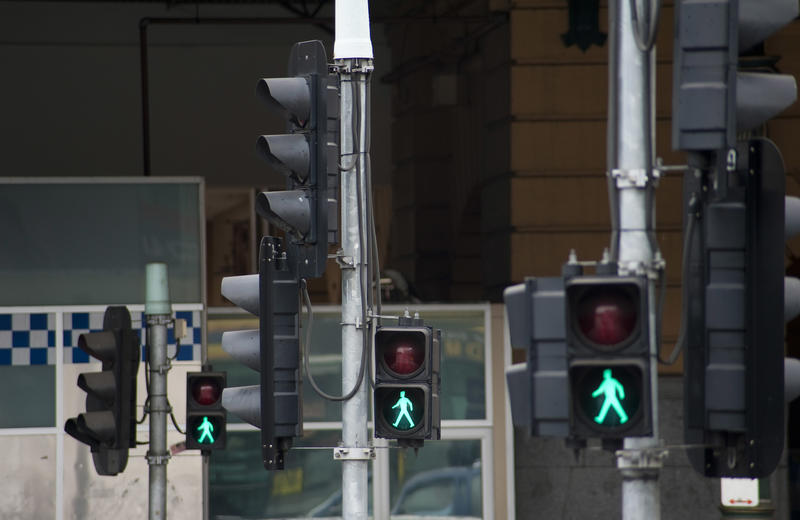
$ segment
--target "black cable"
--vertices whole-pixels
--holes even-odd
[[[178,432],[185,435],[187,433],[181,429],[178,424],[175,418],[174,413],[172,409],[171,403],[167,399],[167,404],[170,410],[170,417],[173,424],[173,425]]]
[[[367,349],[365,345],[362,351],[362,355],[358,378],[352,390],[343,396],[334,396],[326,393],[319,387],[313,377],[309,367],[311,330],[313,323],[313,311],[307,288],[307,283],[305,279],[301,279],[301,284],[304,303],[308,312],[308,321],[307,330],[304,342],[303,364],[309,382],[316,393],[325,399],[333,401],[345,401],[350,399],[357,393],[364,378],[364,373],[366,365],[366,357]]]
[[[148,395],[143,406],[143,415],[141,419],[136,420],[137,424],[143,424],[147,417],[148,413],[149,413],[147,409],[148,409],[150,399],[149,395]]]
[[[340,163],[338,163],[338,169],[342,172],[347,172],[353,170],[357,165],[359,153],[357,129],[359,125],[355,124],[351,127],[352,153],[352,162],[349,167],[345,167]],[[355,99],[357,95],[356,83],[351,77],[349,81],[351,90],[351,98]],[[360,109],[354,101],[354,109],[357,111]],[[356,121],[358,121],[358,112],[356,113]],[[340,87],[341,89],[341,82]]]
[[[150,400],[149,391],[150,386],[149,377],[149,353],[146,344],[145,346],[145,373],[146,387],[148,394],[145,401],[143,408],[143,415],[141,419],[137,420],[137,424],[141,424],[145,421],[148,414],[148,408]]]
[[[688,310],[687,291],[683,286],[681,300],[681,319],[678,337],[672,351],[666,361],[660,355],[660,347],[658,351],[658,362],[666,365],[670,365],[674,364],[685,346],[686,340],[686,322],[688,319]],[[689,216],[686,230],[684,236],[684,241],[682,255],[682,283],[686,285],[688,278],[688,269],[691,245],[696,225],[696,209],[697,201],[694,195],[689,203]],[[661,280],[661,284],[658,307],[659,305],[659,325],[662,321],[661,318],[663,310],[666,290],[666,276],[662,269]],[[659,347],[661,342],[660,329],[659,331]]]
[[[372,330],[372,326],[368,317],[368,313],[372,298],[372,273],[370,269],[372,252],[369,239],[365,233],[363,220],[367,219],[367,227],[369,227],[369,211],[371,198],[368,191],[369,179],[364,180],[369,174],[368,166],[362,169],[361,161],[356,162],[356,183],[358,218],[358,235],[361,246],[359,250],[360,259],[359,282],[362,316],[362,341],[363,347],[367,352],[366,362],[371,359],[371,343],[370,338]],[[361,110],[361,93],[360,88],[354,89],[354,98],[355,122],[354,127],[358,128],[357,142],[360,142],[362,125],[364,126],[365,140],[365,148],[359,152],[358,157],[364,154],[369,158],[369,148],[366,139],[366,123],[363,119],[364,115]],[[366,212],[361,198],[366,199]],[[370,371],[370,383],[374,387]],[[365,80],[365,90],[367,90],[366,79]]]

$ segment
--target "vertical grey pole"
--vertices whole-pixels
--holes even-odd
[[[368,246],[362,240],[367,229],[366,216],[366,188],[367,162],[368,76],[372,69],[372,60],[348,59],[335,61],[340,73],[341,105],[340,137],[341,141],[341,162],[342,292],[342,366],[343,374],[342,393],[349,393],[356,384],[362,359],[362,349],[370,347],[364,344],[364,327],[362,286],[370,277],[367,261]],[[368,458],[342,460],[343,516],[344,520],[366,520],[368,499]],[[368,383],[362,379],[359,391],[342,405],[342,434],[343,446],[351,454],[369,448],[370,442],[367,425],[368,413]]]
[[[659,475],[664,453],[660,446],[658,412],[657,349],[658,345],[655,288],[658,269],[661,259],[654,236],[653,157],[654,129],[653,92],[654,50],[641,48],[648,38],[647,29],[653,21],[649,0],[615,0],[610,13],[611,48],[609,74],[615,75],[609,81],[615,91],[609,94],[614,100],[609,109],[609,134],[615,140],[609,147],[614,153],[611,174],[611,188],[617,191],[610,199],[617,202],[616,215],[619,229],[615,231],[617,242],[612,244],[620,274],[648,274],[648,307],[653,435],[646,438],[625,438],[624,449],[617,453],[617,464],[623,477],[622,492],[622,520],[648,519],[653,520],[660,518]],[[636,6],[639,25],[639,45],[636,40],[632,6]]]
[[[344,520],[366,520],[368,512],[368,481],[369,457],[362,455],[371,447],[367,425],[369,402],[367,376],[369,369],[365,367],[363,380],[359,382],[358,377],[363,351],[370,346],[364,342],[368,318],[364,311],[368,302],[364,301],[365,290],[369,290],[370,271],[367,262],[369,248],[367,236],[367,196],[366,192],[369,161],[369,106],[368,83],[373,66],[368,4],[368,0],[335,0],[335,29],[334,62],[340,78],[340,121],[341,247],[338,260],[342,268],[342,364],[343,377],[342,390],[346,395],[360,382],[359,390],[342,406],[342,440],[344,451],[348,456],[342,458],[342,515]]]
[[[147,459],[149,467],[149,520],[166,520],[166,467],[171,454],[167,451],[166,424],[167,416],[170,411],[167,398],[167,374],[170,367],[167,357],[167,325],[171,319],[167,277],[167,266],[163,263],[149,263],[146,267],[146,299],[145,312],[147,324],[147,343],[149,355],[149,385],[148,389],[149,407],[149,449],[147,453]]]

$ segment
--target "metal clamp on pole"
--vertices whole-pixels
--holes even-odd
[[[337,447],[333,449],[333,458],[336,460],[363,460],[367,461],[376,459],[376,453],[374,447],[364,448],[355,448]]]
[[[667,448],[653,448],[651,449],[631,449],[619,450],[616,452],[617,460],[617,468],[621,471],[623,478],[647,478],[649,474],[653,478],[657,478],[659,470],[663,467],[663,460],[668,454]]]
[[[648,175],[648,170],[643,168],[636,168],[634,169],[612,169],[610,173],[612,178],[616,179],[616,184],[618,188],[646,188],[650,178]],[[657,178],[657,175],[653,175],[653,178]]]

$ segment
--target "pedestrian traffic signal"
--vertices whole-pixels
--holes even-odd
[[[222,394],[226,384],[226,373],[220,372],[202,371],[204,372],[188,372],[186,380],[186,449],[215,450],[224,449],[226,445],[226,424],[227,414],[222,405]]]
[[[126,307],[107,307],[104,315],[102,331],[81,334],[78,339],[78,347],[92,357],[102,361],[101,372],[80,373],[77,381],[78,387],[86,392],[86,412],[67,420],[64,427],[66,433],[90,447],[95,468],[99,475],[116,475],[125,469],[128,458],[128,450],[136,446],[136,422],[135,418],[136,378],[140,357],[139,336],[131,327],[130,313]]]
[[[645,277],[632,276],[594,275],[568,278],[565,283],[566,305],[566,336],[571,409],[571,436],[578,439],[595,437],[607,439],[652,435],[652,408],[650,386],[650,356],[647,305],[647,281]]]
[[[529,429],[532,436],[568,437],[570,433],[569,419],[570,415],[565,322],[566,303],[563,277],[545,277],[541,278],[526,278],[524,283],[505,288],[504,299],[508,321],[511,347],[526,350],[526,362],[513,365],[507,371],[506,376],[514,425]]]
[[[322,41],[297,42],[291,49],[289,60],[289,78],[262,78],[257,85],[257,96],[269,106],[279,111],[286,117],[288,134],[260,136],[256,144],[259,155],[287,178],[287,191],[265,192],[258,194],[256,201],[256,212],[287,233],[287,241],[292,252],[290,256],[298,264],[293,270],[298,276],[308,278],[322,276],[326,267],[329,237],[335,239],[337,216],[336,194],[328,190],[328,179],[332,169],[334,180],[338,172],[338,145],[328,138],[328,99],[336,100],[335,89],[330,88],[326,53]],[[334,163],[328,166],[330,154]],[[338,108],[331,112],[338,113]]]
[[[380,327],[376,330],[374,343],[375,375],[374,404],[375,436],[380,438],[397,439],[400,445],[420,447],[425,439],[440,439],[440,412],[439,403],[441,340],[441,331],[425,325],[422,319],[407,316],[401,317],[397,327]]]
[[[267,470],[283,469],[285,453],[290,449],[294,438],[303,434],[299,336],[299,281],[291,271],[291,249],[287,254],[280,239],[272,237],[263,237],[259,248],[259,274],[229,277],[222,280],[222,295],[239,307],[259,317],[259,329],[225,332],[222,337],[222,348],[234,358],[260,373],[260,385],[241,387],[225,388],[221,396],[224,408],[260,429],[263,463]]]

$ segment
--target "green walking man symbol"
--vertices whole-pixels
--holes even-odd
[[[616,379],[612,377],[611,369],[604,369],[603,374],[603,381],[597,389],[590,395],[594,398],[604,394],[604,401],[600,411],[594,419],[596,423],[601,424],[605,421],[608,411],[612,407],[619,417],[620,425],[628,421],[628,417],[620,403],[619,399],[625,399],[625,393],[622,384]]]
[[[201,432],[201,434],[197,442],[202,444],[207,437],[209,443],[213,443],[214,439],[212,433],[214,430],[213,424],[209,421],[207,416],[204,416],[202,422],[196,429]]]
[[[408,412],[409,410],[413,410],[413,406],[412,401],[405,396],[405,391],[400,391],[400,397],[397,401],[391,408],[394,409],[400,407],[400,412],[397,417],[393,425],[396,429],[404,416],[409,424],[409,428],[413,428],[415,424]]]

